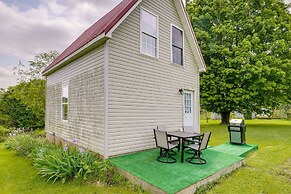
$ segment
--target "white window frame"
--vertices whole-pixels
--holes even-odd
[[[69,84],[67,83],[62,83],[61,99],[61,117],[62,121],[63,121],[67,122],[68,120],[68,111],[69,113],[68,109],[69,95],[69,86],[68,88]],[[67,118],[64,118],[64,105],[67,105]],[[63,97],[66,97],[67,98],[67,102],[63,102]]]
[[[142,7],[140,9],[140,53],[147,56],[155,58],[157,58],[158,60],[159,56],[159,16],[156,14]],[[157,40],[156,45],[156,56],[153,56],[143,52],[142,45],[142,33],[143,35],[142,26],[142,11],[145,11],[154,16],[157,18],[157,22],[156,27],[157,29],[156,42]]]
[[[172,24],[170,26],[170,47],[171,55],[170,53],[171,59],[171,63],[174,64],[182,66],[184,66],[185,62],[185,45],[184,47],[185,35],[184,30],[180,27],[176,26],[178,25]],[[182,53],[182,64],[178,64],[173,62],[173,46],[172,48],[173,39],[172,41],[173,36],[172,32],[173,28],[174,27],[180,30],[181,31],[182,31],[183,38],[182,45],[183,52]]]

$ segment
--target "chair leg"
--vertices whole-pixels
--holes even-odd
[[[171,155],[172,156],[177,155],[177,152],[172,149],[169,151],[170,156]],[[179,148],[178,151],[179,153]]]
[[[176,161],[176,159],[172,157],[172,155],[170,153],[171,150],[165,150],[165,148],[163,153],[162,149],[160,149],[160,154],[157,158],[157,161],[164,163],[175,163]]]
[[[201,158],[201,151],[193,150],[195,152],[193,156],[186,159],[186,161],[193,164],[197,164],[202,165],[200,164],[205,164],[207,163],[205,159]]]
[[[193,150],[189,148],[188,148],[184,151],[189,154],[194,154]]]

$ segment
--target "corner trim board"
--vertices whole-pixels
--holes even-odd
[[[109,41],[108,39],[105,43],[104,50],[104,157],[105,159],[108,158],[108,121],[108,99],[109,83],[108,75],[109,67]]]

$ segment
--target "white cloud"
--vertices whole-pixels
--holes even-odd
[[[62,51],[71,43],[85,30],[121,1],[119,0],[108,0],[110,1],[96,0],[73,1],[65,0],[43,0],[40,5],[24,10],[17,7],[16,5],[9,6],[0,0],[0,22],[1,20],[0,37],[0,53],[12,56],[31,59],[35,54],[52,50]]]
[[[24,63],[30,60],[33,60],[35,55],[39,53],[54,50],[61,52],[66,48],[84,31],[120,2],[122,0],[84,0],[80,1],[64,0],[43,0],[37,1],[7,0],[0,0],[0,19],[1,23],[0,32],[0,86],[5,88],[16,83],[16,76],[13,75],[13,66],[17,66],[20,59]]]
[[[15,85],[16,83],[17,78],[13,73],[13,68],[11,67],[12,68],[8,68],[2,67],[0,65],[0,88],[6,88],[11,85]]]

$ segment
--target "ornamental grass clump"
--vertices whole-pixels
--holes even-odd
[[[31,154],[36,152],[36,150],[41,149],[39,148],[45,147],[46,143],[41,139],[32,137],[32,136],[25,134],[19,134],[21,135],[12,136],[8,137],[5,142],[4,144],[6,148],[11,149],[15,151],[17,155],[28,157],[31,157]]]

